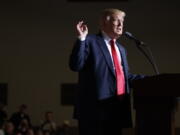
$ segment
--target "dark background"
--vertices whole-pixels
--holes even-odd
[[[77,74],[70,71],[68,67],[68,60],[75,38],[76,40],[75,25],[80,20],[86,21],[89,28],[89,33],[98,33],[98,16],[101,10],[105,8],[118,8],[124,10],[127,15],[125,21],[125,29],[131,32],[138,38],[147,43],[151,49],[160,72],[161,73],[180,73],[180,50],[180,32],[180,18],[179,14],[180,10],[178,0],[133,0],[112,2],[108,1],[100,1],[96,2],[90,1],[75,2],[71,0],[16,0],[18,1],[9,0],[0,2],[0,83],[4,83],[8,84],[7,108],[9,114],[17,110],[18,106],[23,103],[27,104],[29,107],[29,112],[32,118],[33,124],[38,124],[44,111],[51,110],[54,112],[57,123],[61,123],[65,119],[70,120],[71,124],[76,124],[76,122],[72,120],[72,106],[64,106],[60,104],[61,92],[61,84],[68,83],[77,83]],[[130,70],[133,73],[138,73],[152,75],[154,74],[152,67],[145,58],[136,48],[133,42],[122,37],[120,41],[128,51],[128,55]],[[180,112],[176,112],[176,125],[180,127]]]

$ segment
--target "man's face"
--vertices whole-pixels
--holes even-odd
[[[107,16],[107,17],[104,23],[104,30],[111,38],[115,38],[116,39],[121,36],[123,31],[123,27],[124,17],[122,13],[117,13],[110,16]]]

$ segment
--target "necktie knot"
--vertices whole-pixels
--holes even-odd
[[[110,41],[110,45],[113,45],[111,46],[115,45],[115,39],[111,39]]]

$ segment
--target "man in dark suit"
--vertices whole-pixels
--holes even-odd
[[[93,35],[88,35],[88,26],[81,21],[76,25],[76,29],[78,34],[78,38],[74,45],[70,58],[69,64],[70,68],[74,71],[79,72],[79,88],[77,102],[75,108],[75,116],[78,120],[79,127],[79,131],[80,135],[121,135],[122,128],[127,128],[132,126],[131,116],[130,97],[130,90],[129,85],[132,81],[144,77],[139,75],[130,74],[128,70],[128,64],[126,56],[126,52],[123,46],[115,41],[122,35],[125,12],[117,9],[105,9],[102,13],[100,19],[100,33]],[[118,92],[119,88],[123,88],[121,92]],[[114,55],[113,49],[116,53],[116,57]],[[111,48],[113,43],[114,49]]]

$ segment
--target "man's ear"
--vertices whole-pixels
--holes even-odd
[[[107,16],[105,21],[109,21],[110,20],[110,16]]]
[[[108,21],[109,23],[110,17],[111,16],[107,16],[104,20],[103,22],[103,26],[107,25]]]

